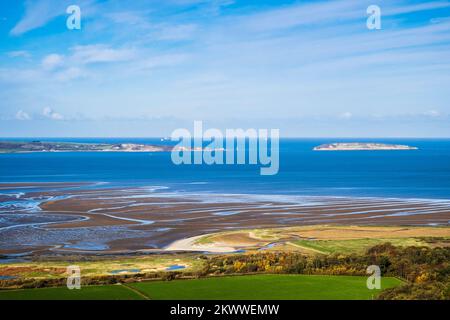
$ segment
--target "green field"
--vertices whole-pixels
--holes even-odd
[[[107,286],[86,286],[79,290],[70,290],[65,287],[53,288],[32,289],[20,290],[10,290],[0,291],[0,300],[140,300],[145,299],[137,293],[121,285],[109,285]]]
[[[336,300],[340,299],[345,300],[357,299],[364,300],[373,299],[381,290],[367,290],[366,285],[366,277],[342,276],[278,275],[255,275],[253,276],[245,276],[223,277],[188,280],[142,282],[124,285],[117,285],[84,287],[80,290],[69,290],[65,288],[55,288],[0,291],[0,300],[29,300],[33,299],[42,300],[79,300],[124,299],[179,300],[191,299],[198,300],[219,300],[223,299],[238,300],[288,299],[295,300],[310,300],[319,299]],[[402,283],[399,279],[382,277],[382,289],[399,285]]]
[[[339,252],[348,254],[353,253],[364,253],[367,249],[379,244],[388,242],[396,246],[427,246],[427,243],[418,239],[408,238],[402,238],[394,239],[387,238],[385,239],[363,239],[341,240],[300,240],[292,241],[294,244],[306,249],[309,249],[319,253],[328,254]]]

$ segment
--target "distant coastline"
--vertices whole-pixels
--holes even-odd
[[[339,143],[323,144],[314,148],[313,151],[365,151],[386,150],[418,150],[418,148],[416,147],[405,145],[388,144],[376,143],[368,143],[359,142],[355,143]]]
[[[196,147],[190,148],[165,145],[142,144],[132,143],[118,143],[114,144],[104,143],[88,143],[66,142],[48,142],[38,141],[22,142],[0,141],[0,154],[25,153],[76,152],[160,152],[183,151],[214,151],[219,149],[198,148]]]
[[[0,153],[22,153],[45,152],[158,152],[171,151],[173,147],[165,146],[161,146],[142,144],[127,143],[115,144],[93,143],[51,142],[34,141],[28,142],[22,142],[0,141]]]

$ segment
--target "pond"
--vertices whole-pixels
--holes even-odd
[[[142,270],[138,269],[120,269],[118,270],[114,270],[109,273],[114,274],[131,273],[138,273]]]
[[[166,271],[172,271],[181,270],[186,268],[186,266],[178,265],[172,265],[168,267],[167,266]]]

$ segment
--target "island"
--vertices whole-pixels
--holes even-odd
[[[313,151],[363,151],[386,150],[416,150],[419,148],[405,145],[390,144],[376,143],[369,142],[371,143],[359,142],[349,142],[347,143],[339,143],[323,144],[314,148]]]
[[[169,146],[164,146],[143,144],[123,143],[114,144],[94,143],[82,143],[60,142],[52,142],[32,141],[28,142],[10,141],[0,141],[0,153],[20,153],[43,152],[163,152],[172,151],[173,147]]]

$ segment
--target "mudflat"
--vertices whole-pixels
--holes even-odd
[[[134,188],[104,188],[87,184],[61,183],[51,184],[21,183],[17,184],[0,184],[2,191],[2,212],[0,216],[0,254],[39,254],[76,252],[102,254],[140,252],[159,252],[176,248],[183,250],[190,244],[190,238],[225,231],[316,225],[417,226],[447,226],[450,219],[450,200],[325,197],[297,196],[287,197],[238,194],[204,194],[157,192],[144,187]]]

